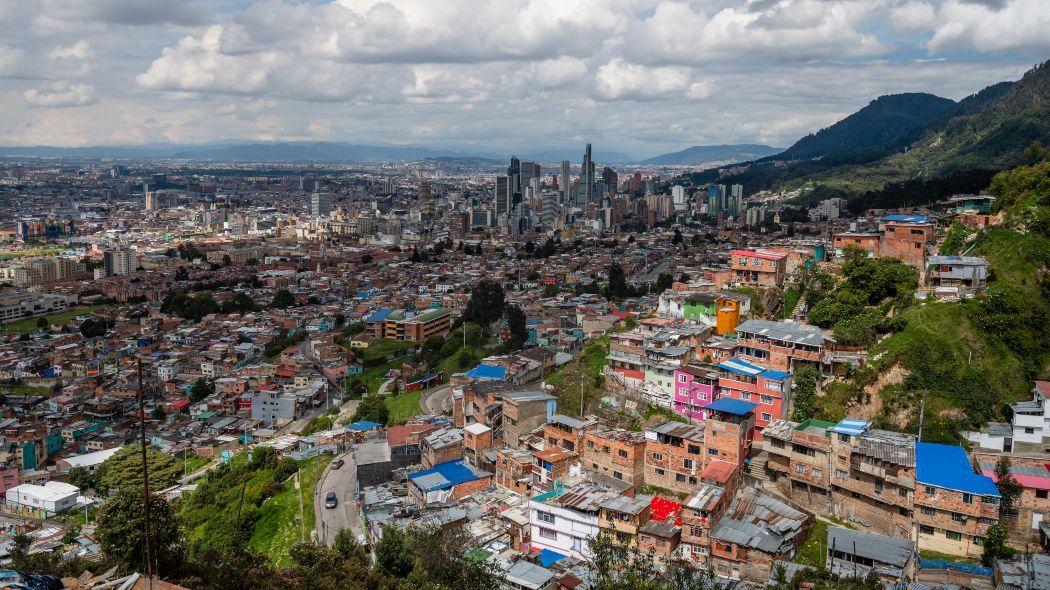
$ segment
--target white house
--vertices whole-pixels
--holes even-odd
[[[19,513],[26,513],[44,518],[63,512],[75,506],[80,492],[79,488],[70,484],[54,481],[48,481],[44,485],[22,484],[6,490],[5,505],[8,510]]]
[[[1013,417],[1010,424],[1000,423],[989,423],[980,431],[963,433],[965,438],[982,448],[1005,452],[1045,452],[1045,440],[1050,438],[1050,404],[1046,401],[1050,393],[1050,382],[1036,381],[1032,390],[1033,399],[1012,404]]]
[[[114,447],[111,448],[89,453],[66,457],[58,460],[56,464],[61,474],[65,474],[75,468],[81,467],[92,473],[100,465],[124,447]]]
[[[599,536],[598,514],[600,506],[605,500],[616,495],[605,488],[591,483],[582,483],[565,490],[557,489],[529,500],[529,515],[532,547],[537,550],[546,549],[585,560],[592,556],[590,549],[589,540]]]

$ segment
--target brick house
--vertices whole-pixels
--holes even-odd
[[[670,421],[643,430],[646,440],[645,465],[645,483],[678,492],[688,493],[694,490],[699,481],[699,477],[705,465],[706,456],[704,449],[704,427]]]
[[[738,359],[729,359],[718,364],[719,375],[718,388],[718,398],[733,398],[756,404],[755,415],[757,428],[762,429],[773,420],[783,418],[791,403],[791,374],[780,371],[766,368]]]
[[[918,441],[915,446],[916,476],[914,531],[917,537],[919,549],[964,557],[979,557],[983,552],[982,541],[989,526],[998,522],[1000,494],[991,478],[975,472],[964,450],[960,447]]]
[[[692,420],[702,420],[704,416],[703,408],[709,403],[715,399],[719,378],[719,374],[717,370],[707,365],[691,364],[683,364],[675,369],[674,376],[674,411]]]
[[[721,486],[701,483],[696,490],[682,506],[681,515],[682,528],[681,535],[681,552],[683,559],[697,566],[708,566],[711,541],[710,534],[712,528],[723,516],[731,503],[733,494],[727,494]]]
[[[579,452],[584,440],[584,433],[597,426],[597,422],[593,420],[579,420],[560,414],[555,414],[547,424],[543,427],[545,446],[550,447],[557,447],[570,452]]]
[[[915,268],[921,273],[926,264],[927,247],[934,241],[936,228],[924,215],[888,215],[880,220],[881,237],[878,256],[884,258],[895,258]]]
[[[438,464],[462,458],[464,454],[464,434],[462,430],[457,428],[443,428],[426,435],[420,441],[421,463],[425,469],[430,469]]]
[[[725,514],[710,531],[710,565],[717,576],[737,580],[743,580],[763,584],[769,579],[775,561],[792,557],[804,538],[803,532],[812,517],[770,494],[753,488],[737,493]]]
[[[630,485],[629,491],[637,491],[644,482],[644,464],[646,441],[644,433],[598,426],[585,432],[581,457],[584,468],[621,480]]]
[[[731,251],[731,260],[730,267],[733,272],[735,282],[768,286],[777,286],[782,285],[786,274],[787,255],[782,253],[736,249]]]
[[[662,522],[655,520],[650,520],[639,528],[638,543],[638,550],[640,554],[649,556],[655,564],[660,565],[665,563],[671,559],[677,549],[681,539],[681,527],[676,525],[672,522]]]
[[[614,496],[607,499],[600,505],[598,522],[601,533],[606,535],[612,542],[630,549],[637,549],[639,531],[642,525],[649,521],[651,496],[639,495],[634,497],[624,496]]]
[[[495,483],[500,486],[522,495],[529,495],[532,489],[533,467],[534,458],[532,454],[522,450],[506,448],[496,450]]]
[[[1021,494],[1014,502],[1011,512],[1003,516],[1000,521],[1009,531],[1011,545],[1021,548],[1027,544],[1041,544],[1044,536],[1041,532],[1045,520],[1050,511],[1050,472],[1046,456],[1008,455],[1011,465],[1010,472],[1013,477],[1023,488]],[[975,453],[974,458],[980,472],[996,482],[995,467],[1001,455],[990,453]]]
[[[813,366],[821,370],[829,362],[825,357],[834,347],[834,340],[823,332],[819,327],[787,321],[749,320],[737,326],[738,344],[736,354],[739,359],[776,370],[792,373],[801,366]]]

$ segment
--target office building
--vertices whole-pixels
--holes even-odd
[[[570,197],[570,188],[571,184],[570,171],[571,164],[569,160],[563,160],[561,163],[561,175],[559,181],[560,190],[563,192],[562,198],[562,202],[567,201]]]
[[[311,195],[311,215],[315,217],[329,216],[332,209],[332,203],[330,194],[316,192]]]
[[[592,160],[592,148],[590,143],[587,143],[583,157],[576,198],[576,204],[580,205],[588,203],[592,201],[594,196],[595,172],[595,166]]]
[[[106,276],[120,276],[133,274],[137,268],[137,258],[132,251],[125,249],[116,249],[114,250],[105,250],[103,260],[103,267]]]

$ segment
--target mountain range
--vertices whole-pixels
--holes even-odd
[[[642,161],[641,164],[662,165],[695,166],[712,163],[732,163],[762,158],[782,152],[784,148],[779,148],[758,144],[731,144],[725,145],[695,146],[676,152],[659,155]]]
[[[1025,151],[1035,140],[1050,145],[1050,61],[1034,66],[1018,81],[997,83],[957,102],[922,92],[882,96],[833,125],[806,136],[781,153],[736,164],[733,169],[709,170],[690,175],[693,182],[743,183],[747,194],[766,189],[811,187],[810,200],[835,196],[845,197],[869,207],[888,207],[929,202],[950,194],[983,190],[994,172],[1026,163]]]

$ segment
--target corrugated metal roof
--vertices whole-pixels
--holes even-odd
[[[826,338],[822,330],[816,326],[783,321],[779,322],[752,319],[744,322],[737,327],[737,332],[741,332],[757,334],[768,338],[812,346],[821,346]]]
[[[849,554],[871,559],[875,561],[901,568],[905,567],[916,550],[915,543],[909,540],[890,537],[873,533],[849,529],[841,527],[831,526],[827,528],[827,547]]]

